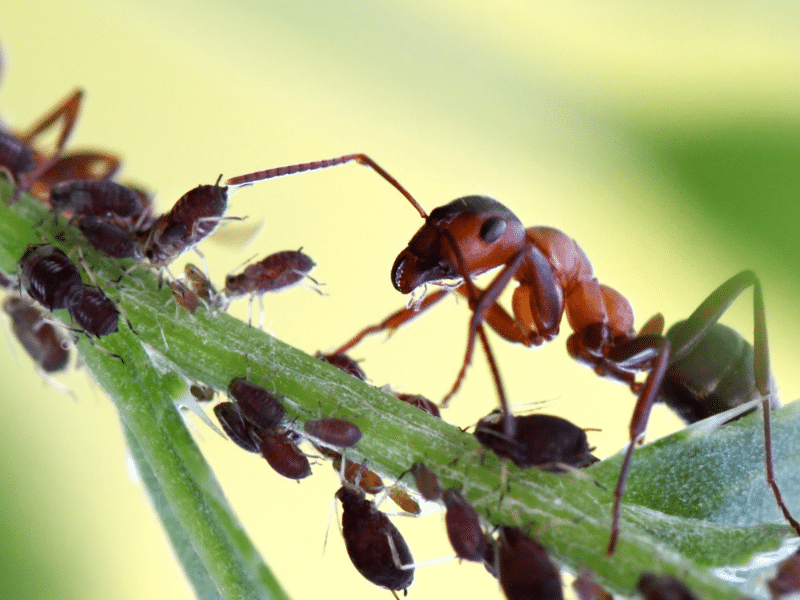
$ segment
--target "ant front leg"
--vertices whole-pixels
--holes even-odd
[[[750,269],[739,273],[725,282],[710,295],[701,304],[672,337],[673,353],[672,362],[678,360],[690,352],[708,332],[737,297],[748,287],[753,286],[753,317],[754,321],[753,352],[753,367],[755,384],[762,398],[766,470],[767,482],[775,496],[777,504],[785,518],[796,532],[800,535],[800,524],[791,514],[782,496],[775,477],[772,451],[770,405],[772,394],[764,301],[760,282],[756,274]]]

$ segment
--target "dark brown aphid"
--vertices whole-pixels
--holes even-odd
[[[150,262],[161,265],[167,265],[212,233],[222,219],[227,206],[227,187],[218,185],[219,179],[215,185],[201,185],[189,191],[180,198],[170,211],[160,216],[146,233],[142,249],[145,256]]]
[[[50,245],[29,245],[20,261],[21,279],[21,285],[30,296],[50,311],[77,306],[81,301],[84,291],[84,285],[77,267],[67,256],[63,251]]]
[[[403,537],[386,515],[378,510],[373,502],[366,499],[361,491],[342,486],[335,495],[343,505],[342,524],[342,531],[347,551],[352,562],[361,575],[375,585],[391,590],[405,590],[413,582],[414,568],[401,568],[396,562],[392,550],[392,546],[401,565],[413,565],[413,558]]]
[[[11,318],[12,322],[12,330],[23,347],[40,368],[46,372],[56,372],[65,368],[69,359],[69,352],[67,348],[67,341],[56,326],[45,321],[46,313],[40,308],[28,300],[17,296],[11,296],[4,301],[4,309]]]
[[[50,191],[50,205],[57,211],[70,210],[74,215],[83,216],[95,216],[99,217],[114,216],[124,218],[138,215],[142,210],[142,202],[137,193],[123,185],[109,180],[96,181],[86,180],[73,180],[56,184]]]
[[[243,449],[249,452],[256,453],[260,452],[258,445],[251,434],[253,430],[252,426],[244,417],[236,404],[232,402],[222,402],[214,407],[214,412],[223,429],[230,439]]]
[[[657,575],[650,573],[643,573],[640,578],[637,584],[637,590],[644,600],[698,600],[697,598],[685,584],[676,578],[668,575]]]
[[[228,387],[228,394],[235,399],[244,417],[258,430],[267,430],[276,428],[282,420],[285,414],[285,409],[280,399],[279,395],[254,384],[241,377],[233,378]]]
[[[278,291],[297,283],[306,277],[315,264],[312,259],[297,249],[296,251],[283,251],[272,254],[258,262],[247,266],[241,274],[226,276],[224,292],[228,297],[236,297],[248,294],[262,294],[267,292]]]
[[[786,596],[800,592],[800,549],[778,564],[777,570],[774,578],[768,580],[767,585],[769,589],[773,600],[778,600]]]
[[[402,401],[410,404],[428,413],[437,418],[441,418],[439,407],[430,400],[423,396],[418,394],[396,393],[392,393],[395,397]]]
[[[588,571],[581,569],[578,576],[572,583],[572,587],[579,600],[613,600],[613,596],[599,585]]]
[[[69,308],[70,314],[77,325],[82,328],[84,332],[91,336],[100,337],[118,332],[119,318],[120,314],[114,303],[100,288],[93,286],[84,286],[83,296],[78,305]]]
[[[86,216],[81,219],[78,225],[81,231],[95,248],[108,255],[115,258],[136,258],[139,252],[136,243],[129,233],[123,228],[102,218],[94,216]]]
[[[194,398],[201,402],[209,402],[213,400],[215,393],[215,389],[209,386],[203,386],[195,384],[190,386],[190,392]]]
[[[498,540],[498,568],[500,585],[508,600],[563,600],[562,584],[559,570],[552,562],[546,549],[518,528],[505,526],[501,528]]]
[[[417,489],[424,499],[428,501],[437,501],[441,499],[443,494],[442,488],[437,476],[426,466],[422,463],[416,462],[411,466],[410,471],[415,480]]]
[[[348,374],[365,382],[367,378],[357,361],[342,353],[337,353],[325,354],[321,352],[317,352],[314,357],[332,365]]]
[[[259,448],[262,455],[271,467],[279,474],[290,479],[297,480],[305,478],[311,475],[311,470],[309,461],[305,454],[299,449],[294,440],[296,439],[291,431],[279,431],[272,429],[258,430],[256,435],[260,441]]]
[[[0,168],[12,177],[13,181],[18,182],[37,167],[33,152],[27,145],[12,134],[5,131],[0,131]]]
[[[519,468],[538,466],[545,470],[556,472],[565,470],[558,465],[566,465],[577,468],[582,468],[598,461],[591,453],[585,431],[564,419],[550,415],[536,414],[512,417],[514,435],[509,437],[505,432],[505,425],[502,412],[496,410],[478,423],[474,433],[480,443],[502,457],[510,458]]]
[[[480,518],[477,512],[457,489],[447,489],[442,498],[446,507],[445,520],[447,534],[453,548],[460,559],[480,562],[484,561],[486,550],[486,536],[481,526]]]
[[[353,446],[362,438],[362,433],[356,425],[348,421],[342,419],[328,417],[330,418],[312,419],[305,422],[304,427],[304,431],[309,435],[326,444],[337,447],[348,448]]]

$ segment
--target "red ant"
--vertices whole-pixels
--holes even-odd
[[[74,129],[84,92],[78,89],[46,115],[26,133],[14,134],[7,131],[0,131],[0,170],[5,171],[16,185],[18,191],[27,189],[58,160],[69,137]],[[46,156],[36,146],[37,140],[60,120],[62,127],[52,152]],[[18,197],[14,194],[12,201]]]
[[[538,346],[557,337],[564,312],[573,331],[566,343],[570,356],[594,369],[595,373],[627,384],[638,397],[629,428],[630,440],[616,488],[608,553],[612,555],[618,538],[621,502],[635,446],[642,440],[648,419],[669,366],[687,356],[700,342],[737,297],[748,287],[753,287],[754,339],[754,379],[763,403],[767,480],[786,519],[800,535],[800,526],[786,507],[773,473],[769,411],[771,394],[765,313],[760,281],[753,271],[742,271],[714,290],[670,338],[662,335],[663,316],[651,319],[637,335],[633,328],[633,311],[628,301],[617,291],[597,281],[588,258],[576,241],[555,228],[536,226],[528,228],[505,206],[487,196],[467,196],[435,209],[430,216],[397,180],[365,154],[351,154],[340,157],[265,170],[228,179],[229,186],[356,162],[373,169],[405,197],[426,221],[395,261],[391,274],[394,287],[405,294],[424,284],[452,280],[461,282],[455,290],[467,299],[472,312],[464,361],[452,388],[442,402],[442,407],[457,392],[471,361],[476,337],[480,338],[490,364],[504,416],[504,432],[513,437],[513,422],[497,367],[483,327],[484,320],[504,339],[527,346]],[[399,311],[377,326],[368,327],[335,352],[345,352],[367,334],[400,326],[433,305],[447,293],[440,289],[417,306]],[[496,302],[513,279],[517,282],[512,301],[513,318]],[[476,287],[471,278],[499,267],[500,271],[483,291]],[[636,374],[647,372],[645,382],[636,382]]]

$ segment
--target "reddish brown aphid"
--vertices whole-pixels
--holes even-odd
[[[498,540],[498,568],[500,585],[508,600],[563,600],[562,584],[559,570],[552,562],[546,549],[518,528],[505,526],[501,528]]]
[[[697,598],[685,584],[676,578],[668,575],[657,575],[650,573],[643,573],[637,584],[637,590],[644,600],[698,600]]]
[[[366,499],[361,491],[342,486],[335,495],[343,505],[342,524],[342,531],[347,551],[352,562],[361,575],[375,585],[391,590],[406,590],[413,580],[414,568],[402,568],[396,563],[392,548],[393,547],[400,565],[413,565],[413,558],[403,537],[386,515],[378,510],[373,502]]]
[[[418,394],[398,393],[392,393],[395,397],[404,402],[409,403],[435,417],[441,418],[440,410],[435,403],[423,396]]]
[[[279,425],[285,414],[285,409],[280,399],[279,395],[254,384],[241,377],[233,378],[228,387],[228,394],[235,399],[244,417],[259,430],[273,429]]]
[[[388,493],[393,502],[405,512],[416,516],[421,514],[421,508],[419,505],[407,492],[397,485],[394,485],[389,488]]]
[[[207,386],[201,386],[196,384],[192,384],[189,389],[192,396],[196,399],[201,402],[209,402],[213,400],[215,392],[214,388]]]
[[[312,474],[309,461],[295,443],[293,433],[289,431],[279,431],[272,429],[258,430],[257,435],[260,441],[259,448],[262,455],[271,467],[279,474],[287,478],[297,480],[305,478]]]
[[[356,463],[345,458],[344,475],[344,480],[353,485],[357,485],[365,492],[371,494],[377,494],[384,490],[385,486],[380,476],[372,471],[366,468],[364,464]],[[333,458],[333,468],[337,473],[341,473],[342,462],[342,456],[337,453]]]
[[[114,303],[100,288],[93,286],[84,286],[82,300],[75,306],[69,308],[69,312],[76,324],[87,334],[97,338],[117,332],[120,314]]]
[[[330,418],[312,419],[305,422],[304,427],[304,431],[309,435],[326,444],[337,447],[348,448],[353,446],[362,438],[362,433],[356,425],[343,419],[328,417]]]
[[[445,521],[448,537],[459,559],[481,562],[484,560],[486,552],[486,536],[482,528],[480,518],[477,512],[457,489],[447,489],[442,498],[446,508]]]
[[[98,181],[88,180],[73,180],[59,183],[51,188],[49,197],[52,208],[57,211],[69,210],[75,215],[100,217],[113,216],[124,218],[139,215],[143,208],[140,197],[136,192],[121,184],[107,180]]]
[[[273,291],[278,291],[297,283],[306,277],[315,264],[312,259],[299,250],[292,251],[282,251],[270,255],[258,262],[247,266],[241,274],[227,276],[223,292],[229,297],[236,297],[248,294],[260,294]]]
[[[581,468],[598,461],[591,453],[585,431],[566,420],[555,416],[540,414],[535,414],[512,417],[513,435],[507,436],[502,413],[497,410],[480,420],[475,429],[475,436],[480,443],[502,457],[510,458],[519,468],[537,466],[548,471],[556,472],[563,471],[562,465]]]
[[[184,283],[174,280],[169,282],[173,293],[173,297],[177,304],[187,310],[192,314],[194,314],[201,304],[201,299],[188,287]]]
[[[253,427],[244,417],[236,404],[232,402],[223,402],[218,404],[214,408],[214,412],[223,429],[230,439],[240,447],[249,452],[256,453],[260,452],[259,447],[251,434]]]
[[[56,372],[65,368],[69,359],[69,352],[67,348],[67,341],[57,327],[45,321],[46,313],[36,305],[29,301],[17,296],[11,296],[4,301],[4,309],[12,321],[12,330],[23,347],[39,367],[46,372]]]
[[[184,276],[191,290],[208,306],[212,306],[218,308],[224,308],[227,304],[225,300],[208,278],[197,266],[191,263],[187,263],[184,267]]]
[[[337,353],[325,354],[321,352],[317,352],[314,357],[332,365],[348,374],[365,382],[367,378],[357,361],[342,353]]]
[[[777,570],[774,578],[767,580],[767,585],[769,589],[773,600],[778,600],[786,596],[800,592],[800,549],[778,564]]]
[[[442,488],[437,476],[426,466],[422,463],[416,462],[411,465],[410,471],[415,480],[417,489],[424,499],[431,502],[438,501],[442,498],[443,492]]]
[[[613,600],[613,596],[599,585],[588,571],[581,569],[578,576],[572,583],[572,587],[579,599],[580,600]]]
[[[215,185],[201,185],[189,191],[180,198],[170,211],[160,216],[150,228],[145,237],[142,250],[144,255],[150,262],[161,265],[167,265],[212,233],[222,219],[227,206],[227,187],[219,186],[219,178]]]
[[[29,245],[20,261],[21,279],[21,285],[32,298],[51,311],[59,309],[75,307],[80,303],[84,292],[84,285],[77,267],[67,256],[63,251],[48,244]]]
[[[86,216],[80,220],[78,227],[93,247],[114,258],[137,258],[139,251],[135,241],[125,229],[100,217],[92,216]]]

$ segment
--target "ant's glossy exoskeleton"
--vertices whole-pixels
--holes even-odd
[[[627,384],[638,397],[629,428],[629,442],[616,489],[608,553],[613,553],[617,542],[622,499],[635,445],[642,439],[653,403],[658,397],[668,367],[685,357],[698,345],[730,305],[746,288],[753,287],[754,339],[754,380],[763,405],[767,479],[783,515],[800,535],[800,524],[790,514],[775,480],[771,454],[769,409],[772,396],[764,305],[760,281],[752,271],[743,271],[719,286],[671,336],[665,337],[655,317],[637,335],[633,327],[633,311],[625,296],[596,280],[590,261],[577,242],[555,228],[539,226],[526,228],[513,212],[492,198],[476,195],[459,198],[428,213],[398,181],[365,154],[350,154],[341,157],[266,170],[228,179],[228,185],[252,183],[261,180],[355,162],[370,167],[392,185],[414,206],[425,222],[396,259],[391,274],[393,286],[406,294],[425,284],[453,280],[459,282],[456,292],[467,298],[472,314],[469,326],[465,358],[454,383],[442,406],[458,391],[474,353],[475,339],[479,338],[488,358],[503,412],[505,433],[513,436],[513,422],[499,374],[483,326],[484,321],[506,340],[534,347],[556,338],[564,313],[573,331],[566,343],[570,356],[592,368],[598,374]],[[418,305],[395,313],[377,326],[368,327],[335,352],[345,352],[367,334],[398,327],[434,305],[447,293],[440,289]],[[500,296],[513,280],[517,282],[512,301],[513,317],[497,303]],[[476,287],[472,278],[499,267],[500,271],[484,290]],[[645,382],[636,381],[637,373],[647,372]]]
[[[17,187],[17,192],[12,197],[12,201],[16,199],[19,192],[29,189],[35,181],[55,163],[61,155],[64,147],[75,126],[84,91],[78,89],[45,116],[27,132],[16,134],[6,131],[0,131],[0,170],[6,173],[13,181]],[[45,154],[36,143],[49,129],[59,122],[62,122],[61,130],[55,143],[55,147],[49,154]]]

